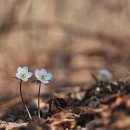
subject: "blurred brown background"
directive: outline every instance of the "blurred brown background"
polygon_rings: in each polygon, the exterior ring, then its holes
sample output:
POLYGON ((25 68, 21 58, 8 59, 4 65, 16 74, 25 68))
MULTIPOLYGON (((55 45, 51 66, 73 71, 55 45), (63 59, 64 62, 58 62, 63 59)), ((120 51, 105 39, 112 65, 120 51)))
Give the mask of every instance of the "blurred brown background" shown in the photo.
MULTIPOLYGON (((54 76, 48 88, 46 87, 47 91, 43 89, 44 93, 46 91, 50 92, 50 90, 61 87, 65 87, 76 84, 80 84, 85 82, 86 84, 93 80, 90 73, 95 73, 99 70, 103 68, 110 70, 113 74, 115 78, 121 78, 129 72, 130 68, 130 46, 129 42, 130 36, 130 0, 60 0, 0 0, 0 98, 2 102, 3 98, 14 97, 19 94, 18 81, 10 77, 15 76, 16 70, 18 66, 28 66, 32 72, 37 68, 45 68, 49 71, 53 73, 54 76)), ((24 93, 30 95, 36 94, 37 90, 37 86, 29 82, 24 84, 24 93)))

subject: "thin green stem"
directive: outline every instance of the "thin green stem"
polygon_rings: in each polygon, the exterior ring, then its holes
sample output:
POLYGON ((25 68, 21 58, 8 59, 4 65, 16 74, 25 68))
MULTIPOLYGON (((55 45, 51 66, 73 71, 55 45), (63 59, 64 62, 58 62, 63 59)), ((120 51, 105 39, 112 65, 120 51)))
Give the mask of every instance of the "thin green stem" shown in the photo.
POLYGON ((40 95, 41 83, 39 83, 39 87, 38 96, 38 114, 39 120, 41 118, 40 111, 40 95))
POLYGON ((25 108, 27 112, 30 119, 31 121, 32 119, 31 115, 26 105, 25 104, 22 94, 22 80, 20 80, 20 94, 23 105, 25 108))

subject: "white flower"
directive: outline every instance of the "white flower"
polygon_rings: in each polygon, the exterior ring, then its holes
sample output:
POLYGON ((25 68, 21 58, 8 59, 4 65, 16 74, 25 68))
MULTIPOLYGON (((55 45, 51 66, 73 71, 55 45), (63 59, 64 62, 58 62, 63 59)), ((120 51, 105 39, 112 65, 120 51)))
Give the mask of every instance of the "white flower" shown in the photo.
POLYGON ((34 74, 30 72, 28 72, 28 67, 25 67, 21 68, 23 67, 18 67, 17 70, 16 77, 21 80, 26 81, 34 74))
POLYGON ((45 84, 49 83, 49 80, 51 80, 53 76, 51 73, 46 73, 48 72, 44 69, 38 70, 40 69, 36 69, 35 71, 35 75, 37 79, 41 82, 45 84))
POLYGON ((97 77, 99 80, 112 80, 112 76, 111 72, 106 69, 102 69, 98 72, 97 77))

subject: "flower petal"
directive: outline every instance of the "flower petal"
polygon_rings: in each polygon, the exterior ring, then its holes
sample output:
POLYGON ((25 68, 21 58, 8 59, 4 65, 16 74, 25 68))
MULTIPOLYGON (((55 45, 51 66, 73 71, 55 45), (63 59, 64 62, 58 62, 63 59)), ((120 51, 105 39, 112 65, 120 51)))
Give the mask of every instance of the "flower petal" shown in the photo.
POLYGON ((20 78, 24 81, 28 81, 28 78, 20 78))
POLYGON ((51 80, 53 76, 52 73, 48 73, 46 79, 47 80, 51 80))
POLYGON ((20 74, 22 68, 20 67, 18 67, 17 70, 18 74, 20 74))
POLYGON ((27 78, 30 78, 33 74, 34 73, 28 72, 27 78))
POLYGON ((47 73, 46 69, 41 69, 40 72, 40 74, 45 75, 47 75, 47 73))
POLYGON ((47 84, 50 82, 47 80, 41 80, 42 83, 47 84))
POLYGON ((37 69, 35 71, 35 76, 39 81, 40 77, 39 74, 40 76, 40 71, 41 70, 37 69))
POLYGON ((25 67, 22 68, 28 71, 28 67, 25 66, 25 67))
POLYGON ((26 73, 27 75, 28 71, 28 68, 24 67, 22 69, 21 67, 21 72, 24 73, 26 73))
POLYGON ((21 78, 18 73, 16 73, 16 77, 19 79, 21 79, 21 78))

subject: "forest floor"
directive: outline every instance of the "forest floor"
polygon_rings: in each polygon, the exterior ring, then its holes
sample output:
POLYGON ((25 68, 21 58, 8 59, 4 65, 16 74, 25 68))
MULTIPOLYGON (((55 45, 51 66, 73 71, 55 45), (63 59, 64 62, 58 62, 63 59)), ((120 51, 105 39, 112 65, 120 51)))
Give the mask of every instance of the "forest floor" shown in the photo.
MULTIPOLYGON (((81 38, 74 40, 73 39, 71 44, 65 44, 65 46, 61 46, 58 48, 50 47, 48 51, 44 52, 44 57, 40 56, 46 61, 46 65, 50 67, 54 74, 54 79, 51 83, 49 87, 50 92, 48 93, 41 94, 40 106, 41 108, 41 120, 37 116, 37 96, 32 96, 30 101, 25 101, 28 107, 33 118, 33 120, 29 120, 27 113, 24 109, 21 101, 20 97, 3 102, 0 106, 0 117, 1 115, 0 128, 2 130, 68 130, 105 130, 130 130, 130 92, 129 61, 130 57, 129 52, 129 44, 125 43, 119 43, 115 40, 111 41, 107 39, 101 39, 99 36, 94 38, 81 38), (105 69, 105 74, 100 73, 105 69)), ((45 88, 44 84, 42 88, 45 88)))

